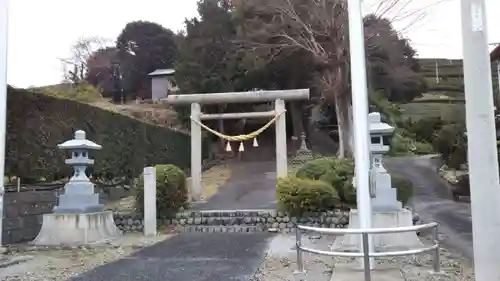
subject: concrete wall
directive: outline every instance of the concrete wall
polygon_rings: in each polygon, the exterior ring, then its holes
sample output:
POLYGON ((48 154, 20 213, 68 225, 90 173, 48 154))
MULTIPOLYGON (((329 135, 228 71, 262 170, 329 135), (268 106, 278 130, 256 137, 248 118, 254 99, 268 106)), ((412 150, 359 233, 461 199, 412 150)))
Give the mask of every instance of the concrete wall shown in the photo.
POLYGON ((57 191, 52 190, 50 191, 37 191, 15 192, 9 192, 4 195, 4 211, 2 241, 3 244, 12 244, 26 241, 30 241, 34 239, 40 230, 42 221, 43 214, 51 212, 57 201, 57 191))

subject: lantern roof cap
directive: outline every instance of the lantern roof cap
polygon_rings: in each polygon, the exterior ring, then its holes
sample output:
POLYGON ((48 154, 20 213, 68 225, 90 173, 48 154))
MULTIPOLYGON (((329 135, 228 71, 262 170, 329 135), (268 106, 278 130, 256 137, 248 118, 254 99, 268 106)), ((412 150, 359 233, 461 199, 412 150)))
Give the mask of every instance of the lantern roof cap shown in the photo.
POLYGON ((379 112, 371 112, 373 113, 369 113, 368 117, 369 123, 369 130, 370 134, 381 134, 383 135, 388 134, 392 134, 395 128, 386 123, 381 121, 381 116, 379 112))
POLYGON ((98 150, 102 149, 102 146, 95 143, 91 141, 86 139, 86 133, 82 130, 77 130, 74 135, 74 139, 66 141, 65 142, 58 145, 58 148, 63 150, 68 149, 81 149, 94 150, 98 150))

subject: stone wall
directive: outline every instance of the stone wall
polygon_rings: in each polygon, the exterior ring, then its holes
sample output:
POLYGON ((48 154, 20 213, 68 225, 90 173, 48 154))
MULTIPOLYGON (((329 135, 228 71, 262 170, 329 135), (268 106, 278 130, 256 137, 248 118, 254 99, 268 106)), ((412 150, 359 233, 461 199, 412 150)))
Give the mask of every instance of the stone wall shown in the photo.
MULTIPOLYGON (((320 213, 314 213, 304 214, 301 218, 290 217, 284 213, 271 210, 253 211, 190 211, 178 213, 174 219, 160 219, 157 221, 158 227, 162 227, 169 226, 180 232, 250 232, 269 231, 290 232, 295 229, 295 224, 318 227, 333 228, 344 228, 348 226, 349 212, 339 210, 320 213)), ((143 217, 139 214, 130 214, 114 213, 115 222, 119 228, 125 232, 139 232, 143 230, 143 217)))
POLYGON ((2 244, 11 244, 33 240, 38 234, 41 227, 43 214, 51 213, 57 201, 57 191, 51 190, 49 191, 36 191, 14 192, 7 192, 4 196, 4 212, 2 238, 2 244))

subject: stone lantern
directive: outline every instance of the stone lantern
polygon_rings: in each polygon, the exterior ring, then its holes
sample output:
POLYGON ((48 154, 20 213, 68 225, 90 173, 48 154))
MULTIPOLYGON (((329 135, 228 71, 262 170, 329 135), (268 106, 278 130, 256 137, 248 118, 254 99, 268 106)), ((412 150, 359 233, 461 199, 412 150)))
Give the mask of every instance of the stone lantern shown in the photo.
POLYGON ((303 164, 313 159, 314 158, 311 150, 308 149, 306 142, 306 134, 303 132, 300 137, 301 139, 301 143, 300 147, 290 161, 289 160, 290 164, 303 164))
POLYGON ((58 145, 58 149, 70 151, 71 158, 65 160, 65 163, 73 167, 74 173, 64 188, 65 193, 59 196, 59 204, 54 209, 54 213, 76 213, 99 212, 104 210, 104 206, 99 203, 99 195, 94 192, 94 184, 90 182, 90 181, 86 174, 87 167, 94 164, 94 160, 89 158, 89 152, 93 150, 99 150, 103 148, 101 146, 91 141, 86 139, 85 131, 79 130, 75 132, 75 138, 58 145))
POLYGON ((84 131, 79 130, 75 132, 75 138, 58 145, 58 149, 70 151, 71 157, 64 162, 73 167, 74 171, 73 175, 64 187, 64 193, 59 198, 59 203, 54 209, 54 213, 44 214, 42 227, 37 237, 33 240, 32 244, 46 246, 56 246, 67 245, 76 246, 102 243, 106 243, 122 235, 122 233, 115 224, 112 211, 105 211, 103 205, 99 204, 99 195, 94 192, 94 186, 90 181, 86 174, 86 170, 88 166, 93 164, 95 161, 89 158, 89 152, 93 150, 98 150, 103 147, 87 139, 84 131))
POLYGON ((374 112, 369 114, 369 127, 371 142, 370 146, 372 167, 370 172, 371 184, 372 202, 372 207, 374 212, 381 211, 398 211, 402 209, 401 203, 397 201, 397 193, 396 189, 392 188, 391 179, 391 175, 388 173, 383 164, 383 155, 387 153, 390 149, 391 141, 394 132, 394 128, 388 124, 381 121, 380 113, 374 112))
POLYGON ((387 153, 390 149, 394 128, 388 124, 381 121, 381 114, 377 112, 373 112, 368 115, 369 121, 369 128, 371 140, 371 149, 372 155, 382 155, 387 153))
MULTIPOLYGON (((371 140, 370 148, 372 165, 370 173, 371 180, 370 185, 372 193, 372 228, 385 228, 408 227, 413 226, 413 219, 411 211, 403 208, 401 203, 397 199, 397 190, 392 188, 391 177, 383 165, 383 155, 389 152, 394 128, 388 124, 381 122, 380 113, 376 112, 369 114, 369 128, 371 140)), ((375 251, 387 251, 422 247, 423 245, 419 239, 415 232, 403 232, 405 233, 372 234, 372 243, 375 251)), ((335 239, 331 249, 346 251, 360 251, 362 247, 361 239, 359 234, 346 234, 340 239, 335 239)), ((349 215, 349 229, 359 229, 359 222, 358 211, 352 208, 349 215)))

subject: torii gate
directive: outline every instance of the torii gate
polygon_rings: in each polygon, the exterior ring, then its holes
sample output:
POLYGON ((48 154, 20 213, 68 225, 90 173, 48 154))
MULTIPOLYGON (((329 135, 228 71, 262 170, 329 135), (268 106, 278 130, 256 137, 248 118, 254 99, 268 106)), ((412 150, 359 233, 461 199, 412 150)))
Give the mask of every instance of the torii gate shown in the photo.
POLYGON ((226 119, 253 118, 275 118, 276 140, 276 166, 277 178, 287 177, 287 149, 285 104, 285 100, 305 100, 309 99, 309 89, 297 89, 295 90, 257 91, 243 92, 214 93, 200 94, 170 95, 162 101, 172 105, 182 105, 191 104, 191 163, 192 197, 193 201, 199 201, 202 193, 202 137, 201 130, 203 125, 201 120, 226 119), (264 112, 254 112, 211 114, 203 114, 201 111, 201 104, 251 103, 264 102, 270 101, 275 101, 275 110, 264 112))

